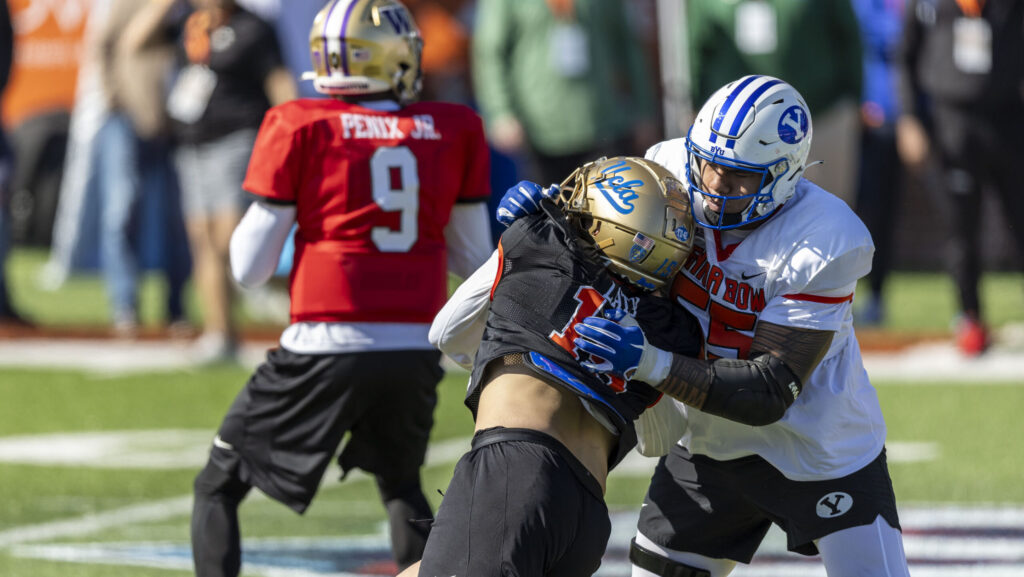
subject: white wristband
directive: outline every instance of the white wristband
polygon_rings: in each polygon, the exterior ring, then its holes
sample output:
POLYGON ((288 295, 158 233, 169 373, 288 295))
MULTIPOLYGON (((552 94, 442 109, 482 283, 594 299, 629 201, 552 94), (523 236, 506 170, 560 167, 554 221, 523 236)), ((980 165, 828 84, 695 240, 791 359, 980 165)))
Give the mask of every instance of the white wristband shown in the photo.
POLYGON ((668 375, 670 371, 673 358, 673 354, 669 352, 645 343, 644 350, 642 354, 636 371, 631 380, 635 380, 643 382, 655 387, 663 381, 668 375))

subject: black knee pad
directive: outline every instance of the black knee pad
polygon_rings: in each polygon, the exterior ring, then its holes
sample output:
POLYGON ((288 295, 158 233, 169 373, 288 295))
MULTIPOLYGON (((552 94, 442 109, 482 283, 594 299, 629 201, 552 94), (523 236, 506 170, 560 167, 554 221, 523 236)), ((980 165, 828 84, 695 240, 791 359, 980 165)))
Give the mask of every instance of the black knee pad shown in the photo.
POLYGON ((204 468, 196 477, 194 481, 194 491, 196 495, 200 495, 225 498, 236 501, 241 501, 252 487, 239 479, 232 473, 225 471, 213 463, 208 462, 204 468))
POLYGON ((640 568, 651 572, 662 577, 711 577, 710 571, 693 567, 662 556, 639 545, 634 538, 631 542, 629 557, 632 564, 640 568))

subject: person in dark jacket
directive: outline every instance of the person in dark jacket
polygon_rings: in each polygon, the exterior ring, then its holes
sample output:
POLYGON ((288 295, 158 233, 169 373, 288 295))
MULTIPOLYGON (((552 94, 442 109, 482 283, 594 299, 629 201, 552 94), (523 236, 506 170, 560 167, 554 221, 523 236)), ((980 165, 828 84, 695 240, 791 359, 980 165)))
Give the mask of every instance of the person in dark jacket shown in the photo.
MULTIPOLYGON (((4 128, 0 125, 0 325, 26 325, 25 321, 12 305, 7 285, 5 264, 9 246, 9 221, 10 183, 13 166, 13 152, 7 140, 4 128)), ((6 88, 13 62, 14 34, 7 0, 0 0, 0 94, 6 88)))
POLYGON ((1024 3, 1014 0, 910 0, 905 11, 901 104, 903 109, 899 130, 899 144, 905 163, 918 166, 933 148, 942 171, 939 203, 944 212, 949 239, 947 263, 958 293, 960 315, 955 334, 959 350, 969 357, 985 352, 992 340, 984 321, 979 292, 982 189, 989 186, 995 191, 1004 216, 1021 255, 1024 250, 1024 195, 1020 192, 1017 172, 1024 153, 1024 18, 1024 3), (927 134, 924 128, 924 111, 916 104, 922 99, 929 103, 931 118, 927 134))

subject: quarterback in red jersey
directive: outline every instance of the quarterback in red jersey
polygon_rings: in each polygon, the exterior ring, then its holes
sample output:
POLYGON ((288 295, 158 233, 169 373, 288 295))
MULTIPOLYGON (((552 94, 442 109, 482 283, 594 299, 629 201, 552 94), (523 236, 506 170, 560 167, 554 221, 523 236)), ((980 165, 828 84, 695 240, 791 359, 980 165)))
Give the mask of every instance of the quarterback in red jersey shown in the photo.
POLYGON ((307 508, 345 432, 352 434, 338 458, 343 474, 357 467, 373 475, 389 517, 395 560, 401 569, 420 559, 433 514, 419 483, 440 379, 439 353, 427 340, 430 323, 447 298, 447 271, 465 277, 485 261, 492 250, 486 201, 489 196, 489 158, 480 118, 468 108, 454 104, 416 101, 420 91, 421 37, 407 9, 396 0, 331 0, 316 17, 311 32, 312 79, 317 90, 332 98, 291 101, 267 112, 252 155, 244 188, 258 196, 231 237, 231 272, 242 286, 257 286, 272 277, 282 248, 296 223, 294 263, 290 279, 291 323, 229 408, 212 446, 208 463, 196 479, 192 529, 193 555, 198 576, 236 576, 240 570, 239 503, 253 486, 300 513, 307 508))

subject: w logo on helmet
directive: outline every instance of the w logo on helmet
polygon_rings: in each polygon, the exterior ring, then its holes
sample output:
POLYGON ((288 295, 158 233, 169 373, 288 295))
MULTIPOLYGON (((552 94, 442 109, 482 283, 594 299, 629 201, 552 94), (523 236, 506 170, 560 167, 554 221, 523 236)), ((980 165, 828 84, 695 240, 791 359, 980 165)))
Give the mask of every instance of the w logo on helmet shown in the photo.
POLYGON ((413 32, 413 26, 404 7, 400 6, 386 6, 379 8, 379 12, 390 25, 395 33, 401 35, 413 32))

